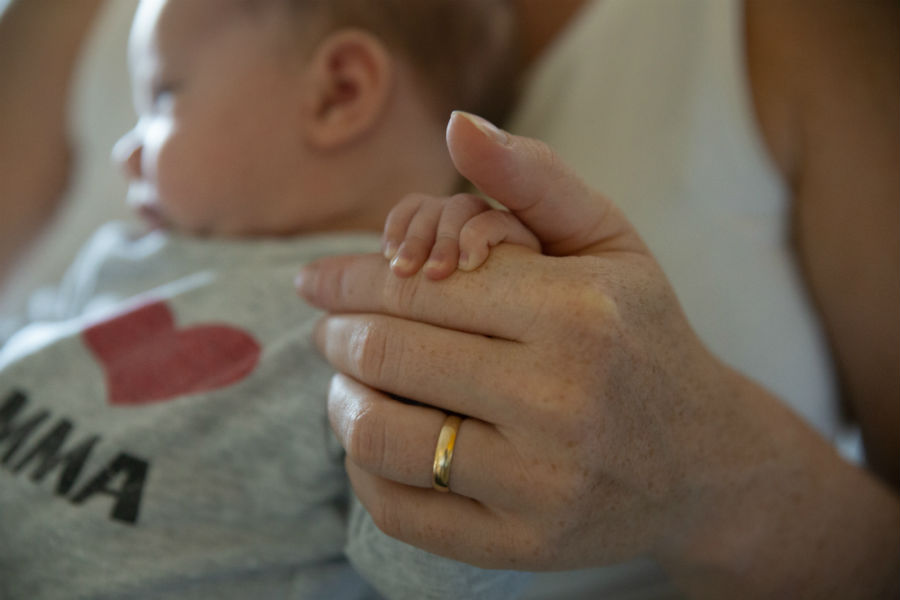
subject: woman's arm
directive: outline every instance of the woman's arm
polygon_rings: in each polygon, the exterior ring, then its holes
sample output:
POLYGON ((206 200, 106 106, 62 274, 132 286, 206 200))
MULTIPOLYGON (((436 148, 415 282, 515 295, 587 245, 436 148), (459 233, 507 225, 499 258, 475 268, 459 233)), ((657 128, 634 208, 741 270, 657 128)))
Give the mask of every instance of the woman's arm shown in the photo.
POLYGON ((772 154, 794 189, 794 238, 804 276, 823 320, 835 360, 845 402, 862 429, 869 466, 896 489, 900 484, 900 370, 900 143, 900 5, 890 0, 865 2, 747 2, 748 58, 759 119, 772 154))
POLYGON ((12 0, 0 14, 0 106, 0 283, 20 253, 39 231, 52 213, 67 186, 71 160, 67 124, 67 111, 70 82, 79 51, 104 0, 79 0, 72 2, 53 0, 12 0))

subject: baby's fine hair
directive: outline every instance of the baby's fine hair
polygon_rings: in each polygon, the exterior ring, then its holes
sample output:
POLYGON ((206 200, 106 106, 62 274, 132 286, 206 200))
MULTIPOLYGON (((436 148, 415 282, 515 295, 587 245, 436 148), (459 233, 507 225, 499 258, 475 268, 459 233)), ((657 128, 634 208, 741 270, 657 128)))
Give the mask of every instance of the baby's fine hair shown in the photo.
POLYGON ((437 116, 444 121, 455 108, 475 113, 502 124, 511 105, 515 92, 520 55, 515 15, 510 0, 290 0, 296 9, 312 11, 325 22, 326 33, 342 28, 358 28, 368 31, 383 41, 390 50, 404 57, 413 68, 432 99, 437 116))

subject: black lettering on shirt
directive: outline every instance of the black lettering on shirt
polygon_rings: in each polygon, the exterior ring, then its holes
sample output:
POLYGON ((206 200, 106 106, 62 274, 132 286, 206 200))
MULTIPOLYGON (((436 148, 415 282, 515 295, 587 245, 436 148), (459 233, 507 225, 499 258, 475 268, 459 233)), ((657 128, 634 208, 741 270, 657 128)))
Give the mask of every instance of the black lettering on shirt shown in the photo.
MULTIPOLYGON (((6 445, 6 451, 0 458, 0 464, 16 474, 23 472, 29 464, 36 464, 30 479, 38 484, 50 473, 62 466, 56 486, 56 494, 65 497, 76 485, 95 447, 102 439, 97 435, 89 436, 67 450, 62 450, 75 426, 69 419, 61 418, 33 444, 29 445, 32 437, 50 415, 49 410, 41 410, 30 416, 23 415, 30 398, 21 390, 10 391, 0 405, 0 453, 6 445)), ((149 469, 148 461, 121 451, 112 461, 90 479, 68 500, 75 505, 80 505, 98 494, 110 497, 114 500, 110 513, 111 519, 130 524, 136 523, 139 515, 144 486, 149 469)))
POLYGON ((149 466, 147 462, 143 460, 121 452, 110 464, 99 473, 71 498, 72 503, 77 505, 84 503, 87 499, 96 494, 103 494, 111 496, 116 499, 110 514, 111 518, 131 523, 135 523, 138 517, 143 488, 149 466), (116 479, 123 480, 117 488, 110 487, 110 482, 116 479))
POLYGON ((95 434, 62 455, 60 451, 72 428, 71 422, 62 418, 46 435, 31 448, 13 468, 14 472, 18 473, 32 460, 38 457, 43 459, 32 473, 31 477, 33 481, 40 482, 48 473, 61 464, 66 464, 58 479, 56 491, 57 495, 65 495, 69 492, 79 475, 94 446, 100 438, 95 434))
POLYGON ((4 465, 9 463, 22 444, 26 441, 34 431, 48 416, 49 412, 45 410, 40 412, 21 423, 13 423, 22 409, 29 402, 26 394, 18 390, 14 390, 6 398, 0 408, 0 444, 5 442, 8 446, 7 450, 0 461, 4 465))

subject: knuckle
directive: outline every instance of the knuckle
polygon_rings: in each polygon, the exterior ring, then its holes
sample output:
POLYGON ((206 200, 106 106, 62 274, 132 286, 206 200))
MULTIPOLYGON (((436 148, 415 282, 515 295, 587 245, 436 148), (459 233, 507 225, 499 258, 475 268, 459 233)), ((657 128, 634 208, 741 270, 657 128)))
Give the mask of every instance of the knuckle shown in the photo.
POLYGON ((556 154, 550 146, 540 140, 532 138, 523 138, 522 143, 523 151, 528 154, 533 161, 539 164, 553 164, 559 162, 556 154))
POLYGON ((549 378, 550 383, 538 388, 538 392, 532 396, 529 406, 536 413, 536 417, 548 428, 547 435, 563 435, 570 440, 577 431, 581 419, 585 418, 586 403, 585 395, 579 383, 574 380, 572 371, 562 370, 557 366, 553 371, 544 371, 542 375, 549 378))
POLYGON ((461 242, 467 245, 472 245, 476 244, 483 239, 482 227, 480 217, 483 215, 478 215, 469 220, 464 224, 459 233, 459 238, 461 242))
POLYGON ((387 497, 379 497, 373 505, 367 507, 373 522, 380 531, 388 536, 408 543, 412 543, 418 540, 420 536, 415 535, 415 524, 410 517, 416 516, 404 509, 405 504, 401 502, 393 502, 387 497))
POLYGON ((370 504, 367 509, 373 522, 378 529, 385 534, 391 537, 399 537, 402 521, 395 506, 381 497, 376 497, 370 504))
POLYGON ((400 204, 396 204, 390 211, 385 219, 385 229, 400 229, 403 225, 402 221, 404 218, 406 211, 405 207, 400 204))
POLYGON ((576 286, 574 291, 573 300, 585 314, 585 316, 601 319, 608 319, 616 316, 617 312, 616 303, 601 285, 591 279, 582 279, 576 286))
POLYGON ((426 232, 410 230, 407 234, 404 243, 406 247, 405 251, 411 254, 418 254, 423 253, 430 249, 433 244, 434 236, 434 232, 430 231, 426 232))
POLYGON ((488 239, 495 230, 503 227, 502 212, 495 210, 488 210, 473 217, 466 223, 461 232, 461 237, 465 236, 466 242, 470 244, 487 243, 488 239))
POLYGON ((334 299, 342 299, 351 298, 355 295, 355 291, 358 284, 358 275, 350 268, 343 268, 338 271, 329 274, 327 280, 323 284, 334 299))
POLYGON ((471 220, 472 229, 481 235, 486 236, 491 232, 501 227, 504 223, 502 215, 502 211, 494 210, 490 210, 479 214, 471 220))
POLYGON ((372 520, 375 521, 375 526, 385 534, 391 537, 399 540, 408 541, 409 528, 409 524, 407 523, 408 515, 403 514, 399 506, 386 502, 381 502, 377 515, 372 515, 372 520))
POLYGON ((312 289, 310 295, 319 302, 332 305, 340 299, 348 297, 343 294, 351 285, 353 281, 351 269, 344 268, 329 269, 319 270, 316 275, 312 280, 312 289))
POLYGON ((521 222, 511 213, 507 211, 495 210, 491 210, 492 219, 493 219, 501 226, 507 229, 517 228, 517 227, 521 226, 521 222))
POLYGON ((404 222, 409 219, 411 215, 418 211, 422 201, 420 195, 408 194, 402 198, 399 202, 392 207, 386 219, 387 225, 396 225, 404 222))
POLYGON ((386 450, 385 439, 385 425, 384 421, 377 412, 370 408, 360 410, 350 419, 345 431, 346 452, 349 458, 361 468, 370 472, 378 472, 383 464, 386 450))
POLYGON ((579 277, 570 280, 564 285, 558 286, 551 305, 552 317, 556 322, 566 327, 566 331, 582 331, 588 338, 599 335, 608 330, 611 325, 619 320, 619 312, 617 304, 613 298, 595 278, 579 277))
POLYGON ((388 342, 389 338, 387 330, 376 321, 369 321, 355 330, 352 335, 348 345, 350 349, 350 362, 354 365, 356 373, 363 382, 373 384, 379 384, 385 381, 387 360, 389 355, 388 342))
POLYGON ((383 304, 389 313, 411 318, 415 318, 417 314, 419 287, 420 280, 416 277, 405 279, 391 278, 383 288, 383 304))
POLYGON ((430 197, 429 195, 421 193, 408 193, 402 197, 402 198, 396 206, 399 207, 401 206, 410 208, 414 208, 426 202, 430 197))
POLYGON ((444 209, 445 203, 445 199, 441 197, 426 195, 421 195, 421 200, 419 210, 420 213, 438 214, 444 209))
POLYGON ((551 146, 542 141, 534 139, 529 139, 525 151, 529 156, 532 163, 540 166, 540 171, 558 183, 571 179, 575 175, 568 166, 551 146))
POLYGON ((424 197, 418 206, 417 215, 427 214, 440 210, 440 206, 438 200, 432 197, 424 197))

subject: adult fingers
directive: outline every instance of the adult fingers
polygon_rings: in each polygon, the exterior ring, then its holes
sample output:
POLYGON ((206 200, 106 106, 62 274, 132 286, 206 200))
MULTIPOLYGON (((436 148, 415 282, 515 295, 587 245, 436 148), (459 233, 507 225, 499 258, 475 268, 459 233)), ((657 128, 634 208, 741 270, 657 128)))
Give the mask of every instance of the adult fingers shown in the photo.
POLYGON ((408 486, 384 479, 371 474, 348 461, 347 472, 354 490, 378 527, 392 537, 434 553, 486 568, 528 568, 517 559, 531 548, 535 548, 534 556, 538 555, 539 547, 528 537, 525 529, 503 519, 499 513, 474 500, 452 493, 444 494, 431 490, 408 486))
POLYGON ((512 135, 500 130, 480 117, 457 111, 451 117, 446 133, 448 148, 457 170, 483 192, 508 208, 537 235, 546 253, 554 255, 595 254, 601 251, 622 250, 646 252, 646 248, 633 228, 613 203, 587 186, 569 167, 564 164, 550 147, 537 140, 512 135))
MULTIPOLYGON (((328 407, 332 427, 352 463, 368 473, 410 486, 431 489, 433 480, 433 463, 438 436, 447 413, 427 406, 406 404, 369 388, 346 376, 336 375, 329 390, 328 407)), ((518 464, 509 444, 495 428, 477 419, 464 418, 459 428, 450 470, 450 489, 454 493, 481 501, 492 506, 512 508, 508 499, 517 499, 525 491, 518 483, 525 479, 514 472, 518 464), (509 466, 510 470, 497 476, 486 462, 498 461, 509 466)))
POLYGON ((503 424, 511 416, 495 402, 488 402, 492 398, 502 397, 515 401, 521 381, 498 380, 493 374, 503 367, 505 360, 518 356, 521 350, 516 343, 469 334, 381 315, 343 315, 326 318, 316 330, 316 342, 323 355, 336 369, 374 388, 416 400, 447 411, 473 416, 489 423, 503 424))
MULTIPOLYGON (((310 303, 329 312, 348 313, 379 313, 398 316, 443 327, 513 340, 524 340, 535 336, 532 326, 546 299, 547 290, 536 293, 552 266, 538 259, 547 259, 517 246, 509 245, 496 248, 490 260, 477 271, 465 274, 455 274, 441 282, 431 281, 419 275, 403 279, 393 275, 386 261, 379 255, 360 255, 322 258, 303 267, 295 281, 299 293, 310 303)), ((561 275, 558 268, 553 271, 558 280, 561 275)))

